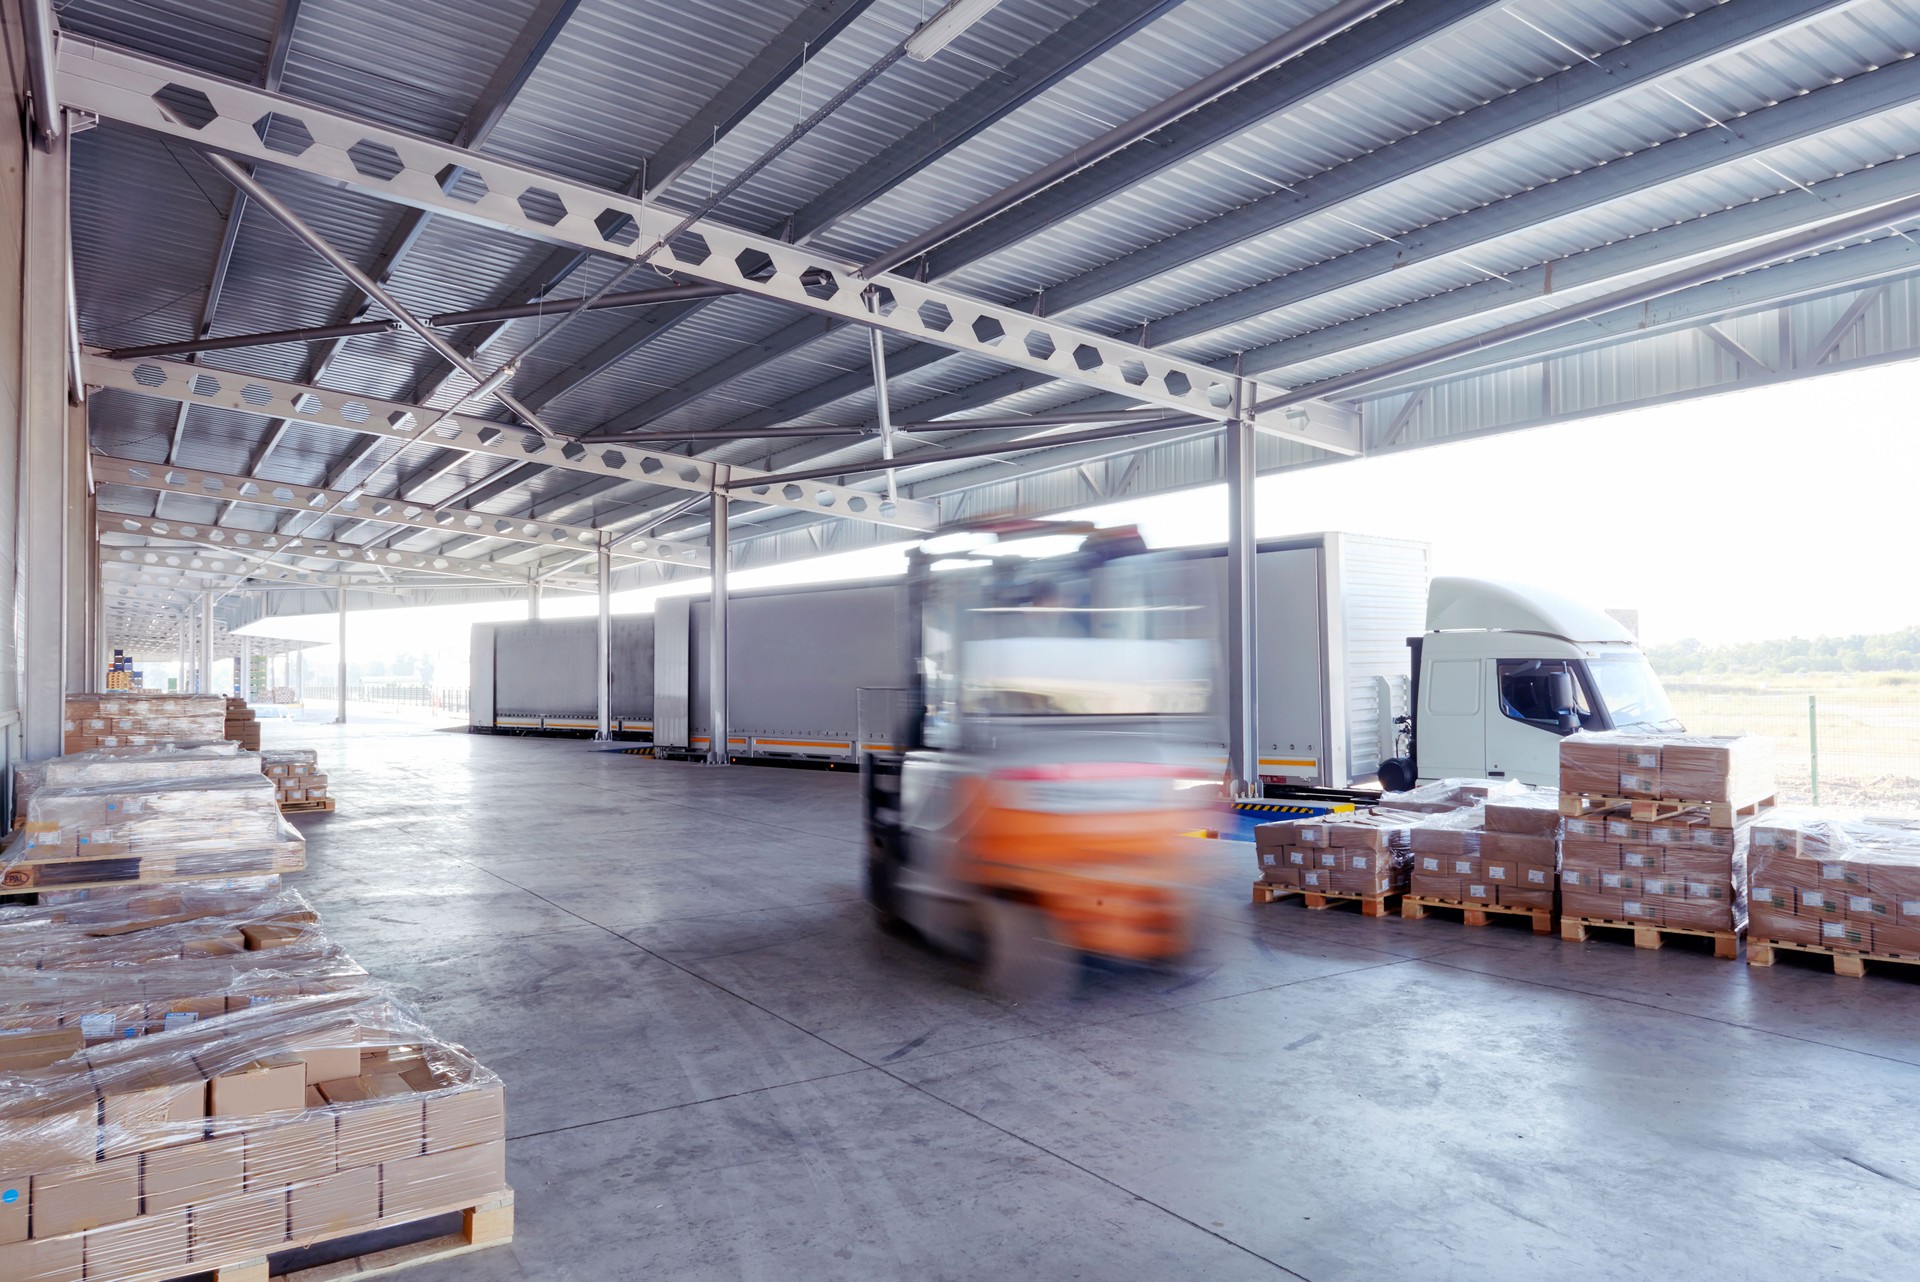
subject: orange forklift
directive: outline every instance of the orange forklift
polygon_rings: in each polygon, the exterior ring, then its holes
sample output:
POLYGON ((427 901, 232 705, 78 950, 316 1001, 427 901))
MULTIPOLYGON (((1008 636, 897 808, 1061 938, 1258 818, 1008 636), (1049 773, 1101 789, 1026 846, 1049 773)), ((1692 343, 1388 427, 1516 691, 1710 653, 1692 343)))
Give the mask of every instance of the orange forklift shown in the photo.
POLYGON ((1148 552, 1137 531, 1061 522, 1015 522, 943 533, 909 554, 906 629, 908 689, 896 693, 888 750, 863 753, 862 772, 868 842, 866 895, 885 926, 982 961, 986 987, 1004 996, 1029 999, 1070 986, 1082 955, 1144 963, 1176 961, 1191 943, 1197 845, 1190 837, 1220 795, 1214 611, 1178 561, 1148 552))

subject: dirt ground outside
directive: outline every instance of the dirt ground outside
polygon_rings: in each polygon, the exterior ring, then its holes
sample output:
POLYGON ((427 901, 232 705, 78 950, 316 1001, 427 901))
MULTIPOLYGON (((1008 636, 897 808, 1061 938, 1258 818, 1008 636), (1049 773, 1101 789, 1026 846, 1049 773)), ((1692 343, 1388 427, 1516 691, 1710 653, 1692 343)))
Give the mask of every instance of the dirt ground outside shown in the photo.
POLYGON ((1758 733, 1775 740, 1782 802, 1812 802, 1817 766, 1819 804, 1879 812, 1920 813, 1920 675, 1899 673, 1819 673, 1772 677, 1678 677, 1665 683, 1677 714, 1690 730, 1711 734, 1758 733))

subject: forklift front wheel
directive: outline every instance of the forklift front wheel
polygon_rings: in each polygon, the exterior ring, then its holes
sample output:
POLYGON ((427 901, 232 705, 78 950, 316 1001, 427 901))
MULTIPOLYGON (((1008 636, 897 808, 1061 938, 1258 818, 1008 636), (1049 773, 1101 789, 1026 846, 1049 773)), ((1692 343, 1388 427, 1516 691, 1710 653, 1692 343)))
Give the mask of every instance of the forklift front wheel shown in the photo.
POLYGON ((1013 1003, 1031 1003, 1067 996, 1078 977, 1078 955, 1059 939, 1051 917, 1035 904, 991 897, 981 904, 985 951, 982 984, 990 995, 1013 1003))

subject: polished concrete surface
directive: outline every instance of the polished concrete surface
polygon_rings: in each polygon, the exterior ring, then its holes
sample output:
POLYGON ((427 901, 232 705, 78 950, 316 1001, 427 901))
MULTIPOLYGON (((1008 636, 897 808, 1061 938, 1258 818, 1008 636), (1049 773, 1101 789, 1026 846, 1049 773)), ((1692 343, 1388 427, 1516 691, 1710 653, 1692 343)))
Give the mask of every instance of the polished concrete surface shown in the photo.
POLYGON ((1893 1279, 1920 1277, 1920 982, 1875 976, 1853 981, 1794 964, 1757 971, 1698 952, 1565 943, 1520 932, 1249 904, 1246 848, 1221 846, 1200 955, 1178 972, 1093 971, 1073 1001, 1032 1010, 987 999, 960 965, 879 933, 860 900, 857 789, 851 774, 668 764, 564 741, 466 736, 405 725, 267 725, 267 744, 316 746, 340 801, 337 814, 306 819, 309 871, 296 879, 343 946, 505 1079, 518 1230, 512 1246, 409 1272, 411 1280, 1166 1278, 1453 1279, 1893 1279))

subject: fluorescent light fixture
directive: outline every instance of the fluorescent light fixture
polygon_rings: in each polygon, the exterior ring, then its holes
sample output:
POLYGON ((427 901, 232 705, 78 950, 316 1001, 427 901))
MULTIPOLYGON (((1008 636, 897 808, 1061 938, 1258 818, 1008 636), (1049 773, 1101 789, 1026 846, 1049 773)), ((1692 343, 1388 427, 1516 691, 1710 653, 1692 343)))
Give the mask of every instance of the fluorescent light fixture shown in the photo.
POLYGON ((999 4, 1000 0, 953 0, 911 35, 906 42, 906 53, 912 59, 923 62, 931 59, 999 4))

